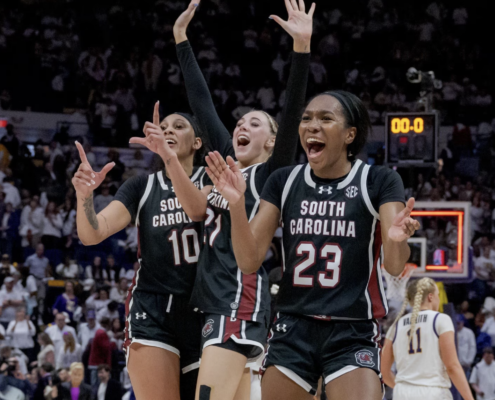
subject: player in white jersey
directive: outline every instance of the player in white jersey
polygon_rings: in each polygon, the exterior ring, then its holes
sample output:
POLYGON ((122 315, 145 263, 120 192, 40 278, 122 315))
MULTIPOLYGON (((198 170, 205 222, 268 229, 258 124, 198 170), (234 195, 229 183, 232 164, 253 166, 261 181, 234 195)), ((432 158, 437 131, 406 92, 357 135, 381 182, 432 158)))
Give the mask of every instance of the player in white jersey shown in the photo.
POLYGON ((403 307, 396 320, 388 332, 382 354, 381 370, 384 382, 393 389, 393 400, 452 400, 450 389, 452 381, 464 400, 472 400, 473 397, 463 370, 457 358, 454 335, 455 331, 451 318, 447 315, 438 312, 440 301, 438 288, 433 280, 429 278, 424 278, 412 282, 409 286, 403 307), (414 308, 412 312, 401 317, 408 303, 414 308), (390 371, 395 358, 397 375, 390 371))

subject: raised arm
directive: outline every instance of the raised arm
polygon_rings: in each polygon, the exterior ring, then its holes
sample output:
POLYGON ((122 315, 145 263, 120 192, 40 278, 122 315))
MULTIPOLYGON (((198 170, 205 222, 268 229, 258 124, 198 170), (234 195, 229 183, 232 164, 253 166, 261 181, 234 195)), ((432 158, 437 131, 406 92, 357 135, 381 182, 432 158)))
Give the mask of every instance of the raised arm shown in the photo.
POLYGON ((174 189, 178 199, 187 215, 194 221, 202 221, 206 218, 207 199, 207 195, 211 190, 211 186, 207 186, 201 190, 196 187, 187 175, 176 154, 169 146, 166 140, 164 133, 160 127, 159 106, 159 101, 155 105, 153 117, 153 123, 146 122, 144 129, 145 138, 137 137, 130 138, 130 143, 136 143, 144 146, 161 157, 166 167, 167 174, 172 181, 174 189))
POLYGON ((398 276, 402 272, 407 261, 410 255, 410 249, 407 241, 420 226, 419 222, 411 218, 410 215, 414 207, 415 200, 411 197, 404 208, 404 203, 396 202, 392 202, 384 204, 379 208, 379 213, 382 231, 382 236, 384 257, 384 266, 387 272, 394 276, 398 276))
POLYGON ((292 57, 292 63, 286 91, 286 98, 272 156, 267 162, 268 174, 279 168, 292 165, 294 163, 299 137, 298 130, 306 96, 310 62, 310 46, 313 27, 313 17, 315 9, 314 2, 307 14, 303 0, 299 0, 299 4, 295 1, 285 0, 288 16, 287 22, 277 16, 269 16, 277 23, 293 38, 294 42, 292 57))
POLYGON ((76 192, 77 204, 77 212, 76 217, 77 229, 79 238, 84 245, 96 245, 117 232, 125 228, 131 220, 131 216, 123 204, 117 201, 113 201, 97 215, 94 209, 93 198, 93 191, 98 188, 105 178, 106 174, 112 169, 115 163, 106 164, 100 172, 95 172, 90 165, 88 161, 82 145, 76 141, 76 145, 82 162, 72 180, 76 192))
POLYGON ((239 168, 231 157, 227 158, 228 166, 217 151, 205 157, 208 164, 207 172, 216 188, 229 203, 231 218, 231 231, 232 243, 238 267, 245 274, 250 274, 257 271, 261 266, 276 230, 279 224, 280 212, 277 207, 263 200, 260 204, 260 210, 250 223, 246 214, 244 193, 246 189, 246 183, 239 168))
POLYGON ((206 135, 211 149, 219 151, 223 157, 231 156, 235 157, 231 135, 218 116, 212 97, 207 84, 197 62, 191 46, 188 40, 186 33, 189 24, 194 16, 196 9, 201 0, 192 0, 188 7, 179 17, 175 23, 173 30, 175 41, 177 45, 177 54, 183 75, 189 103, 191 110, 200 123, 204 135, 206 135))

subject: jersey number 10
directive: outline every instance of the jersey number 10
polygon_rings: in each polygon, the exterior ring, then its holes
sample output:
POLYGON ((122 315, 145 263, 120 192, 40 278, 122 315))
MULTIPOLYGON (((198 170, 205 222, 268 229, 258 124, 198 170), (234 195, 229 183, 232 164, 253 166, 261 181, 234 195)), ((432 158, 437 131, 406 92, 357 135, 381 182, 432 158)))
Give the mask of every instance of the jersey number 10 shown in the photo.
MULTIPOLYGON (((325 271, 318 271, 318 282, 321 288, 334 288, 340 281, 340 273, 342 258, 342 249, 337 243, 326 243, 321 249, 319 253, 319 258, 322 260, 327 260, 325 270, 325 271)), ((302 273, 316 264, 317 249, 312 242, 302 242, 297 246, 296 253, 299 256, 306 255, 306 258, 297 265, 294 270, 293 283, 294 286, 303 287, 314 287, 314 276, 308 275, 304 275, 302 273)))
POLYGON ((174 260, 174 264, 179 267, 182 264, 181 259, 181 253, 180 249, 182 246, 182 252, 184 261, 189 264, 198 262, 199 256, 200 248, 197 231, 194 229, 189 228, 182 231, 182 234, 179 235, 178 230, 174 229, 170 235, 168 241, 172 242, 173 248, 174 260), (180 241, 183 244, 180 247, 180 241))

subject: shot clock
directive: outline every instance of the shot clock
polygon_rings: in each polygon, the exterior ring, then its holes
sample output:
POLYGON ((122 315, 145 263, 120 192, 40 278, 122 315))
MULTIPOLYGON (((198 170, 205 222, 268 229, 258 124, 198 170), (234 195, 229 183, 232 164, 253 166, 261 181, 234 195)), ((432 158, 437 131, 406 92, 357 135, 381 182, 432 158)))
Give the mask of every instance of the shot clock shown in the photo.
POLYGON ((438 115, 434 112, 429 113, 387 113, 385 130, 386 136, 386 164, 392 164, 408 163, 413 164, 432 164, 437 161, 438 115))

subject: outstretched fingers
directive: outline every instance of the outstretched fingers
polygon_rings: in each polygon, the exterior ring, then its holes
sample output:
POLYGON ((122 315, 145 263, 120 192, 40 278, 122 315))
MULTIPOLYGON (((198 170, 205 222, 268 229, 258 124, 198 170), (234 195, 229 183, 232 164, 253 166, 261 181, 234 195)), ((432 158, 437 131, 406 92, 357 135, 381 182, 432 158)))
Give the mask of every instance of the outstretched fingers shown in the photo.
POLYGON ((311 7, 308 13, 308 16, 312 18, 313 18, 316 6, 316 4, 314 3, 312 3, 311 7))
POLYGON ((130 137, 129 143, 134 144, 139 144, 145 146, 147 146, 147 140, 146 138, 138 137, 132 137, 131 139, 130 137))
POLYGON ((85 163, 89 165, 89 163, 86 156, 85 152, 81 144, 77 141, 75 141, 75 144, 78 150, 81 161, 81 162, 85 163))
POLYGON ((292 9, 295 11, 299 11, 299 7, 297 3, 297 0, 291 0, 292 9))
POLYGON ((104 177, 106 176, 108 172, 114 168, 115 164, 115 162, 112 162, 105 165, 100 172, 103 176, 104 177))
POLYGON ((299 0, 299 11, 307 12, 306 11, 304 0, 299 0))
POLYGON ((153 124, 157 126, 161 125, 160 124, 160 119, 159 106, 159 102, 158 100, 155 104, 154 108, 153 119, 153 124))
POLYGON ((214 151, 209 153, 211 159, 215 165, 217 169, 221 172, 222 172, 228 168, 226 163, 225 162, 225 161, 221 155, 218 151, 214 151))

